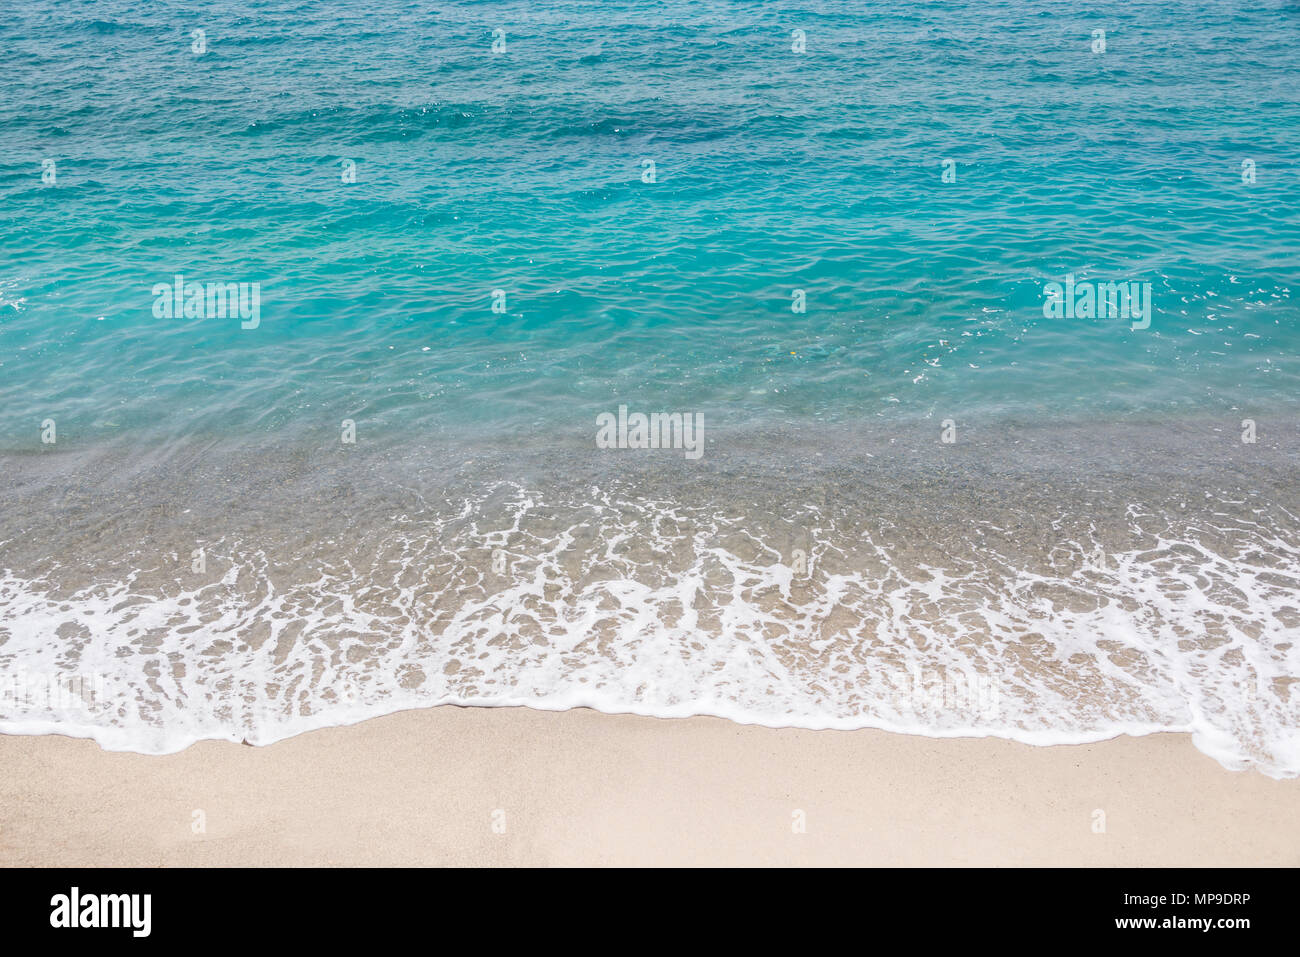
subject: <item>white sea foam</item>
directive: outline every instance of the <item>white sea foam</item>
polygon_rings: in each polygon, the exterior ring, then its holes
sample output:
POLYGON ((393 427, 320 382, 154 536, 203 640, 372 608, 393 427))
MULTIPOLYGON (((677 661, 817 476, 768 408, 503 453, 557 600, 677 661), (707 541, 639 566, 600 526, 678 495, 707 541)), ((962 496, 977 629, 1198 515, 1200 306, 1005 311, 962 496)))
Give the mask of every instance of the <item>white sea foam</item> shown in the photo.
POLYGON ((32 676, 100 675, 107 680, 90 708, 79 702, 0 699, 0 731, 91 736, 106 748, 164 754, 206 737, 267 743, 310 729, 441 703, 562 709, 581 707, 668 717, 707 714, 771 726, 874 728, 935 736, 999 736, 1035 744, 1077 743, 1164 730, 1192 732, 1196 746, 1231 768, 1255 767, 1276 778, 1300 774, 1300 551, 1289 512, 1282 525, 1243 503, 1210 503, 1193 518, 1131 505, 1122 523, 1129 547, 1103 549, 1067 522, 1041 548, 986 517, 934 543, 886 518, 869 524, 828 504, 809 504, 795 517, 758 522, 745 509, 644 498, 597 484, 553 501, 543 489, 505 483, 441 508, 392 515, 383 529, 341 545, 280 543, 273 549, 232 537, 207 545, 208 575, 190 576, 180 553, 118 577, 69 584, 65 569, 0 576, 0 667, 32 676), (808 553, 805 574, 794 548, 808 553))

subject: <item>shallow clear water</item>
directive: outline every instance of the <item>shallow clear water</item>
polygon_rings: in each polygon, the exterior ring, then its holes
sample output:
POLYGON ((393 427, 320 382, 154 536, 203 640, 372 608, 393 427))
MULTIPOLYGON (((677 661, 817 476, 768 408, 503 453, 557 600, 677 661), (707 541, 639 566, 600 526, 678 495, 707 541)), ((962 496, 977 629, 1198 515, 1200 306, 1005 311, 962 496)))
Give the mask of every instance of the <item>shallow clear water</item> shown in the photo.
POLYGON ((111 746, 164 751, 210 735, 268 741, 299 729, 442 700, 724 715, 767 723, 998 734, 1045 742, 1174 727, 1229 764, 1300 772, 1297 709, 1300 549, 1295 473, 1300 382, 1297 17, 1295 4, 1031 3, 663 4, 131 3, 13 4, 0 13, 0 442, 10 487, 0 534, 0 663, 9 675, 107 674, 118 703, 91 716, 0 697, 0 727, 92 733, 111 746), (702 415, 704 456, 595 449, 596 416, 619 409, 702 415), (1144 318, 1045 315, 1044 285, 1067 279, 1150 288, 1144 318), (158 315, 156 288, 187 280, 260 284, 257 317, 158 315), (984 699, 918 692, 929 676, 967 675, 984 699), (512 572, 489 586, 499 548, 512 572))
POLYGON ((1207 412, 1293 399, 1300 384, 1300 336, 1295 303, 1300 88, 1294 68, 1298 11, 1291 5, 1190 4, 1114 3, 1085 11, 1055 3, 817 5, 795 14, 767 4, 455 4, 430 12, 413 3, 160 5, 154 3, 20 3, 0 19, 0 201, 0 295, 5 445, 24 448, 48 414, 85 439, 135 428, 278 432, 353 417, 383 431, 472 423, 479 430, 581 431, 615 400, 703 410, 716 422, 941 415, 1207 412), (1044 320, 1042 285, 1069 275, 1153 284, 1150 329, 1111 319, 1044 320), (152 287, 180 273, 192 280, 261 282, 261 323, 154 318, 152 287), (206 29, 207 53, 193 55, 188 30, 206 29), (42 186, 41 160, 56 161, 57 186, 42 186), (807 54, 791 53, 793 28, 807 32, 807 54), (1091 52, 1093 28, 1107 29, 1106 53, 1091 52), (506 53, 490 53, 495 28, 506 29, 506 53), (806 290, 807 312, 792 313, 792 290, 806 290), (344 159, 356 162, 356 184, 341 183, 344 159), (644 159, 655 161, 657 183, 641 183, 644 159), (942 183, 943 159, 956 161, 956 183, 942 183), (492 313, 492 290, 506 292, 505 314, 492 313), (1256 163, 1256 183, 1242 184, 1245 159, 1256 163))

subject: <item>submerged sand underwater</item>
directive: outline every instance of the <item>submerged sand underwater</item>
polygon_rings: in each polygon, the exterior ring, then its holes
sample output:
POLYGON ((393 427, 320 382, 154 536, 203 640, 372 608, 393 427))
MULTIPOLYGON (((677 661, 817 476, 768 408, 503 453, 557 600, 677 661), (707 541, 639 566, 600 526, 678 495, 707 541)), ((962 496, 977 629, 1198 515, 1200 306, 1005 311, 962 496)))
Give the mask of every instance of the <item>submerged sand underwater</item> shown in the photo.
POLYGON ((1161 730, 1192 731, 1196 745, 1228 766, 1293 777, 1300 769, 1300 498, 1294 425, 1270 419, 1256 444, 1242 444, 1235 422, 1189 420, 1175 425, 965 426, 951 446, 926 422, 868 431, 717 433, 698 462, 669 450, 616 452, 559 441, 551 448, 455 440, 370 447, 189 445, 151 457, 109 446, 5 458, 11 483, 0 542, 0 664, 13 678, 0 705, 0 730, 91 735, 107 748, 169 753, 205 737, 265 744, 305 730, 444 703, 595 709, 668 717, 706 714, 773 726, 885 729, 934 736, 991 735, 1039 744, 1084 742, 1161 730), (49 689, 70 675, 78 682, 74 701, 49 689))

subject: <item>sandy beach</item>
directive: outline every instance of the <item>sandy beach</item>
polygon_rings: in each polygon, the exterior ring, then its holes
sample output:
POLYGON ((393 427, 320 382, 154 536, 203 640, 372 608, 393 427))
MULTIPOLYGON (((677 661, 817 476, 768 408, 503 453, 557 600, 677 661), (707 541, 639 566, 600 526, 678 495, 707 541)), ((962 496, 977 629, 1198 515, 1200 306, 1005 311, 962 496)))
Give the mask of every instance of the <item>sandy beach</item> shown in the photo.
POLYGON ((207 740, 168 757, 106 752, 92 741, 53 736, 0 736, 0 863, 6 866, 475 865, 965 865, 1207 866, 1300 864, 1300 780, 1274 780, 1255 772, 1231 772, 1195 749, 1187 735, 1162 734, 1077 746, 1034 747, 996 739, 932 739, 873 731, 775 730, 706 717, 674 720, 574 711, 438 707, 300 735, 261 749, 207 740))

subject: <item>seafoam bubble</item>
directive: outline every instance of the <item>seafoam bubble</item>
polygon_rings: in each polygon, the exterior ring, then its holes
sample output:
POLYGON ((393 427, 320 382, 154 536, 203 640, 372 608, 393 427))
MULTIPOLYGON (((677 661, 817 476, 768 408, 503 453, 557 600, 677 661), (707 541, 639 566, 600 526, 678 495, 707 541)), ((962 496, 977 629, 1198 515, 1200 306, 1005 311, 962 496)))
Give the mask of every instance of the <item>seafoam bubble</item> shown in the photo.
POLYGON ((212 737, 264 744, 306 730, 439 703, 595 709, 663 716, 709 714, 771 726, 873 728, 935 736, 995 735, 1035 744, 1077 743, 1164 730, 1192 732, 1196 745, 1228 766, 1284 777, 1300 773, 1297 701, 1300 546, 1294 514, 1216 496, 1199 509, 1130 503, 1107 528, 1082 519, 990 507, 965 522, 937 521, 899 499, 865 506, 847 496, 823 495, 756 513, 763 491, 747 490, 748 507, 608 476, 589 485, 483 482, 467 494, 408 498, 406 509, 368 516, 354 535, 227 536, 204 547, 212 574, 200 585, 166 564, 139 562, 131 573, 76 583, 60 566, 33 578, 8 569, 0 579, 0 664, 35 674, 107 674, 115 691, 96 711, 0 705, 0 730, 90 735, 107 748, 167 753, 212 737))

